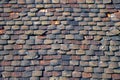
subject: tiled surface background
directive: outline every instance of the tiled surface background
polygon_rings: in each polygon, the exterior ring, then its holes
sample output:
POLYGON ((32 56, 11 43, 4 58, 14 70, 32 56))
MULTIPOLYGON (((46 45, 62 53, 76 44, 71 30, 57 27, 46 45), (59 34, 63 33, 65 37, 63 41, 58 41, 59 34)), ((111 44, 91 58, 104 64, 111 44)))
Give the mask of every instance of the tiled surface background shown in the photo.
POLYGON ((110 0, 0 0, 0 80, 120 80, 120 21, 119 8, 120 0, 114 0, 115 4, 114 3, 110 0), (117 6, 116 9, 115 5, 117 6))

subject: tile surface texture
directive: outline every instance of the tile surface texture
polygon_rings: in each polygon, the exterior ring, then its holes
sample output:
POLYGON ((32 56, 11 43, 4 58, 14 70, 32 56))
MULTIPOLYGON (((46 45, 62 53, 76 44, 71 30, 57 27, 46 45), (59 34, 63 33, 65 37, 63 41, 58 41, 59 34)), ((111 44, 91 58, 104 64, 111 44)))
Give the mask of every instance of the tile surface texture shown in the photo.
POLYGON ((0 0, 0 80, 120 80, 120 5, 120 0, 0 0))

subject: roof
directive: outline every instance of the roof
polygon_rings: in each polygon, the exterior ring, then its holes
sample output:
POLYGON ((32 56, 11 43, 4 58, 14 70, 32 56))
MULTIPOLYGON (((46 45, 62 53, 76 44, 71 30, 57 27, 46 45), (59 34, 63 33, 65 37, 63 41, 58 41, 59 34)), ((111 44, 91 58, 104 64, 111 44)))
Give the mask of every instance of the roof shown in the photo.
POLYGON ((113 3, 115 8, 118 9, 120 9, 120 0, 112 0, 113 3))

